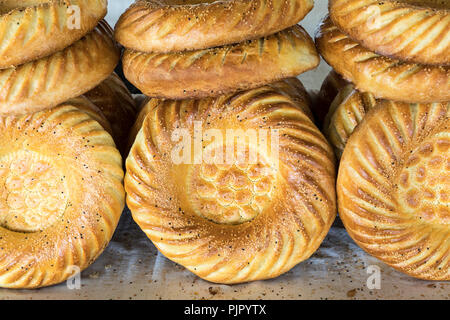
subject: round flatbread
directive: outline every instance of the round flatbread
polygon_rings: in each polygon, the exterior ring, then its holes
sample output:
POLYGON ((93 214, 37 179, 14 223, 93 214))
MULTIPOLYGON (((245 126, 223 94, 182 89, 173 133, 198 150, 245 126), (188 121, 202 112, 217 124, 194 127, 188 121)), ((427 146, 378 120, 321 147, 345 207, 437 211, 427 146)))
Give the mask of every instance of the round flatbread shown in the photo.
POLYGON ((137 1, 123 14, 116 25, 115 34, 117 40, 126 47, 133 50, 151 53, 164 53, 211 48, 256 39, 273 34, 296 24, 313 8, 313 0, 173 0, 146 0, 144 1, 137 1))
POLYGON ((317 46, 320 52, 329 65, 345 79, 353 83, 359 91, 373 93, 376 98, 412 103, 429 103, 450 101, 450 66, 430 66, 395 60, 375 53, 365 48, 340 31, 328 18, 321 26, 316 41, 317 46))
POLYGON ((370 50, 382 55, 409 62, 431 65, 450 65, 450 2, 446 0, 347 0, 330 0, 330 16, 334 23, 344 32, 370 50))
POLYGON ((67 48, 44 58, 24 64, 18 67, 0 70, 0 114, 7 115, 11 114, 20 115, 35 112, 54 107, 70 99, 78 96, 90 90, 99 84, 112 73, 120 58, 120 51, 112 37, 112 30, 105 21, 101 21, 93 31, 67 48))
POLYGON ((16 66, 50 55, 71 45, 93 30, 100 20, 104 18, 107 12, 107 0, 0 0, 0 69, 16 66))
POLYGON ((312 40, 303 28, 296 26, 271 36, 234 45, 195 51, 165 54, 153 53, 148 54, 134 51, 126 50, 123 59, 124 74, 130 82, 148 96, 159 98, 175 99, 200 98, 219 95, 257 87, 286 78, 296 76, 318 66, 320 60, 312 40))
POLYGON ((127 160, 126 188, 128 205, 136 222, 164 255, 204 279, 218 283, 232 284, 277 277, 311 256, 321 244, 336 216, 335 197, 335 170, 334 157, 331 147, 309 117, 287 96, 267 86, 235 94, 199 100, 165 101, 151 99, 155 106, 149 110, 127 160))
POLYGON ((85 269, 100 255, 112 237, 124 207, 123 171, 121 157, 110 135, 94 120, 75 106, 66 104, 46 111, 20 117, 10 116, 0 118, 0 287, 11 288, 37 288, 60 283, 76 273, 85 269))
POLYGON ((408 104, 383 101, 369 111, 348 141, 341 160, 337 185, 340 216, 349 234, 361 248, 398 270, 414 277, 430 280, 450 280, 450 164, 450 107, 450 103, 418 104, 408 104))

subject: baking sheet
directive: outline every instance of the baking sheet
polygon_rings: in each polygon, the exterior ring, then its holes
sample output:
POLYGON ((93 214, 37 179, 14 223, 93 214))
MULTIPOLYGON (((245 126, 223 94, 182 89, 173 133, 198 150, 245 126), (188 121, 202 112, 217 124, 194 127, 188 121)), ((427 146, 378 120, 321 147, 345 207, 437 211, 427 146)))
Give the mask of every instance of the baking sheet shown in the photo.
MULTIPOLYGON (((339 224, 335 224, 319 250, 309 259, 277 279, 232 286, 212 284, 204 281, 162 256, 134 223, 128 210, 126 209, 113 239, 101 257, 89 268, 83 272, 77 281, 37 290, 14 290, 0 289, 0 300, 7 299, 284 299, 408 299, 450 299, 450 283, 417 280, 398 272, 366 254, 358 248, 339 224), (375 275, 367 272, 379 269, 379 285, 376 289, 366 283, 375 275)), ((315 8, 301 24, 313 36, 321 18, 326 15, 327 0, 316 0, 315 8)), ((330 67, 323 63, 315 70, 305 74, 300 77, 308 90, 318 90, 330 67)), ((128 7, 132 0, 110 0, 110 10, 107 18, 112 26, 122 12, 128 7)))
POLYGON ((81 274, 79 289, 70 289, 65 282, 57 286, 36 290, 14 290, 0 289, 0 299, 217 299, 281 299, 285 300, 308 299, 450 299, 450 283, 416 280, 394 270, 366 254, 354 244, 342 227, 334 226, 319 250, 311 258, 277 279, 230 286, 213 284, 202 280, 179 266, 163 257, 134 223, 129 212, 125 211, 118 230, 106 251, 93 265, 81 274), (379 266, 381 275, 380 289, 368 289, 367 284, 369 266, 379 266))

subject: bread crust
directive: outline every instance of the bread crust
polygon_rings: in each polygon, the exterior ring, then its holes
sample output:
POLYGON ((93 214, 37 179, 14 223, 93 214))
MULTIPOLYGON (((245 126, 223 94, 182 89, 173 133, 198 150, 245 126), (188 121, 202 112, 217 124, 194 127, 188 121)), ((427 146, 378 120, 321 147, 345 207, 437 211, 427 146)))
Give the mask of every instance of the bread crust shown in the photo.
MULTIPOLYGON (((311 100, 308 93, 302 83, 298 78, 288 78, 266 85, 280 94, 287 95, 295 104, 301 110, 312 120, 315 120, 309 106, 311 100)), ((146 116, 153 108, 161 103, 156 98, 147 98, 143 100, 140 110, 132 127, 129 134, 128 144, 130 149, 133 144, 146 116)))
POLYGON ((112 130, 112 134, 117 145, 122 154, 125 154, 128 141, 129 132, 135 121, 137 113, 137 110, 134 99, 124 83, 114 72, 108 78, 99 85, 84 95, 87 98, 98 107, 111 125, 112 130))
POLYGON ((374 108, 370 110, 348 141, 340 163, 337 187, 338 192, 339 214, 349 234, 361 248, 396 269, 417 278, 429 280, 450 280, 450 244, 449 239, 450 223, 449 200, 448 193, 450 189, 448 158, 450 158, 450 103, 418 104, 410 104, 382 101, 374 108))
POLYGON ((328 140, 334 148, 337 157, 340 159, 349 138, 356 128, 362 121, 368 111, 376 106, 377 101, 371 93, 362 93, 355 89, 352 84, 349 84, 341 89, 332 103, 329 111, 323 125, 323 131, 328 140))
POLYGON ((271 36, 234 45, 188 52, 163 54, 154 53, 150 54, 126 50, 123 59, 124 73, 128 80, 148 96, 159 98, 177 99, 213 97, 223 94, 253 88, 285 78, 296 76, 317 66, 320 60, 312 40, 303 28, 296 26, 271 36))
POLYGON ((115 139, 112 128, 110 123, 103 113, 100 108, 90 101, 86 96, 83 95, 76 98, 73 98, 62 104, 63 105, 68 105, 73 106, 85 113, 100 124, 105 131, 106 131, 115 139))
POLYGON ((329 5, 330 16, 334 23, 344 32, 370 50, 382 55, 409 62, 433 65, 450 65, 450 5, 449 1, 433 0, 386 0, 382 1, 376 0, 330 0, 329 5))
POLYGON ((204 49, 236 43, 260 38, 280 31, 296 24, 310 12, 314 5, 312 0, 231 0, 207 1, 193 0, 184 1, 176 0, 147 0, 136 2, 123 14, 116 25, 115 34, 117 40, 126 47, 138 51, 150 53, 163 53, 204 49))
MULTIPOLYGON (((280 275, 311 256, 317 250, 327 233, 336 215, 335 200, 335 171, 334 156, 329 144, 307 115, 287 96, 265 86, 260 88, 224 96, 199 100, 165 101, 154 99, 131 151, 126 163, 127 171, 125 182, 128 204, 134 219, 161 252, 168 258, 183 266, 200 277, 211 282, 231 284, 273 278, 280 275), (170 154, 177 145, 171 140, 175 131, 180 128, 194 133, 194 123, 202 123, 203 129, 214 128, 223 132, 230 129, 279 129, 279 170, 273 175, 269 164, 261 160, 256 164, 245 163, 208 166, 205 162, 198 164, 175 164, 170 154), (243 174, 250 175, 253 180, 240 180, 251 185, 244 188, 236 185, 235 200, 242 208, 236 220, 235 203, 225 205, 222 191, 216 196, 204 188, 198 177, 211 176, 211 183, 219 190, 239 182, 234 179, 243 174), (249 204, 244 194, 253 191, 252 183, 261 187, 260 195, 249 204), (253 206, 260 206, 257 214, 253 206)), ((211 147, 211 143, 202 140, 204 150, 211 147)), ((257 152, 264 152, 260 144, 257 152)))
POLYGON ((37 0, 29 1, 3 0, 0 3, 0 69, 4 69, 19 65, 48 56, 69 46, 93 30, 100 20, 105 17, 107 10, 107 0, 37 0), (71 9, 73 5, 80 9, 80 21, 75 21, 75 14, 71 9), (74 24, 79 22, 79 26, 74 24))
POLYGON ((291 78, 287 78, 276 82, 270 83, 266 86, 268 86, 278 93, 288 96, 295 104, 299 108, 314 122, 314 117, 310 107, 311 103, 311 99, 309 95, 302 82, 297 78, 293 77, 291 78))
POLYGON ((316 119, 319 126, 323 126, 326 117, 329 112, 330 107, 333 101, 336 97, 342 88, 349 84, 347 81, 342 78, 339 74, 332 70, 327 76, 322 84, 321 88, 313 104, 312 111, 316 119))
POLYGON ((341 75, 347 80, 355 84, 356 88, 363 92, 372 92, 377 98, 412 103, 429 103, 450 101, 450 66, 429 66, 399 61, 388 58, 367 50, 342 32, 327 18, 321 26, 316 41, 319 51, 327 62, 341 75))
POLYGON ((112 37, 112 30, 106 22, 102 21, 93 31, 69 47, 47 57, 13 68, 0 70, 0 114, 11 114, 20 115, 54 107, 70 99, 78 96, 95 87, 112 73, 119 60, 119 49, 112 37))
POLYGON ((0 201, 2 212, 0 219, 0 287, 7 288, 38 288, 52 285, 62 282, 79 271, 87 268, 103 251, 112 237, 124 207, 123 171, 121 157, 110 135, 92 118, 74 106, 66 104, 52 109, 20 117, 12 116, 0 116, 0 154, 2 190, 0 201))

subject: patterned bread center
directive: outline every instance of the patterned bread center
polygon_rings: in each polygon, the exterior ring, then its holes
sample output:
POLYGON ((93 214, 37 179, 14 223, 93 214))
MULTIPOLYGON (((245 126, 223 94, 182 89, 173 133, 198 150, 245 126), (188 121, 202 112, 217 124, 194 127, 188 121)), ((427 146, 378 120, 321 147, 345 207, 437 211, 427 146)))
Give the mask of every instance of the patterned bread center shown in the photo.
POLYGON ((273 166, 257 152, 253 153, 256 157, 257 161, 250 160, 248 151, 247 150, 245 160, 227 161, 223 164, 209 164, 203 163, 192 168, 193 170, 190 180, 190 201, 195 213, 199 216, 218 224, 223 224, 236 225, 248 222, 254 219, 271 203, 275 187, 275 171, 273 166))
POLYGON ((418 219, 422 221, 446 225, 450 224, 450 140, 446 139, 435 138, 433 141, 428 141, 418 149, 411 153, 402 171, 399 176, 398 191, 398 198, 401 206, 408 213, 413 215, 418 219))
POLYGON ((53 165, 51 160, 44 156, 33 152, 20 151, 5 156, 0 159, 0 226, 8 229, 12 231, 23 232, 36 232, 41 231, 49 227, 53 224, 61 217, 65 210, 68 200, 68 195, 65 176, 53 165))

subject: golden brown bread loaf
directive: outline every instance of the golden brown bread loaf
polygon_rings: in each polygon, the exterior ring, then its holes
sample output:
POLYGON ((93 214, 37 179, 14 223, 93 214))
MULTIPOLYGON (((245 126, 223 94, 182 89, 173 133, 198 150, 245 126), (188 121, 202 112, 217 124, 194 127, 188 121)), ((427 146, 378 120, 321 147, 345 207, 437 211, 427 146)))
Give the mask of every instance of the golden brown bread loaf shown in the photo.
POLYGON ((348 141, 341 160, 337 185, 340 216, 347 230, 356 243, 369 253, 400 271, 418 278, 430 280, 450 280, 450 211, 449 207, 450 195, 450 118, 450 103, 416 104, 408 104, 383 101, 370 110, 348 141))
POLYGON ((126 47, 135 51, 154 53, 164 53, 189 50, 196 50, 231 44, 259 38, 276 33, 298 23, 313 7, 313 0, 173 0, 146 0, 144 1, 137 1, 122 15, 117 24, 115 34, 117 40, 126 47))
POLYGON ((450 101, 450 66, 429 66, 395 60, 377 54, 366 49, 343 33, 327 18, 320 28, 316 43, 319 50, 326 61, 345 79, 355 84, 356 88, 363 92, 372 92, 377 98, 414 103, 429 103, 450 101))
POLYGON ((349 84, 342 88, 332 103, 328 114, 324 122, 323 131, 328 140, 334 148, 337 157, 341 158, 343 152, 346 144, 349 138, 356 128, 361 122, 368 111, 376 105, 377 101, 371 93, 362 93, 355 89, 352 84, 349 84))
POLYGON ((112 30, 105 21, 101 21, 93 31, 69 47, 45 58, 30 62, 15 68, 0 70, 0 114, 12 114, 19 115, 34 112, 53 107, 70 99, 78 96, 95 87, 112 73, 119 59, 119 50, 112 37, 112 30))
POLYGON ((173 99, 198 98, 219 95, 256 87, 285 78, 296 76, 317 66, 320 60, 312 40, 303 28, 296 26, 271 36, 257 40, 244 42, 239 44, 196 51, 164 54, 154 53, 149 54, 126 50, 123 59, 124 72, 127 79, 148 96, 173 99))
POLYGON ((336 215, 335 198, 335 168, 333 150, 308 116, 288 96, 279 93, 268 86, 230 95, 199 100, 165 101, 150 99, 151 106, 127 160, 127 173, 125 181, 128 205, 136 222, 164 255, 202 278, 212 282, 232 284, 276 277, 308 258, 317 250, 327 233, 336 215), (219 139, 220 134, 226 135, 232 129, 240 138, 219 139), (245 138, 257 131, 260 143, 245 138), (188 162, 178 161, 180 153, 186 152, 188 162), (180 135, 187 137, 186 144, 176 142, 180 135), (271 139, 264 139, 263 132, 267 132, 271 139), (278 136, 279 148, 266 146, 274 146, 278 136), (221 149, 225 158, 220 161, 221 149), (236 150, 239 156, 231 158, 236 150))
POLYGON ((63 49, 75 42, 94 29, 98 22, 107 14, 107 0, 19 0, 1 0, 0 5, 0 70, 18 65, 47 56, 63 49), (79 10, 79 18, 73 9, 76 5, 79 10))
POLYGON ((137 109, 134 100, 126 86, 120 78, 114 73, 99 85, 84 95, 100 109, 112 127, 112 134, 119 150, 124 154, 128 142, 128 138, 130 129, 133 125, 136 118, 137 109))
POLYGON ((450 65, 450 1, 444 0, 335 0, 330 0, 330 16, 334 23, 344 32, 370 50, 382 55, 406 61, 424 64, 443 65, 450 65))
POLYGON ((74 106, 65 105, 48 110, 20 117, 10 116, 0 117, 0 213, 0 287, 11 288, 35 288, 53 285, 62 282, 77 271, 86 269, 104 250, 111 238, 118 222, 124 206, 123 172, 120 154, 116 148, 110 135, 95 121, 74 106))

